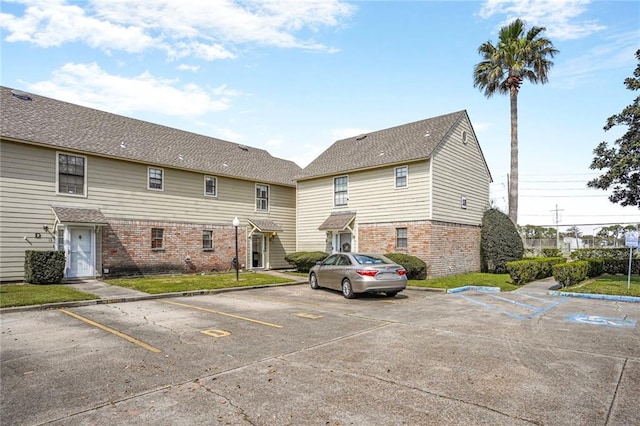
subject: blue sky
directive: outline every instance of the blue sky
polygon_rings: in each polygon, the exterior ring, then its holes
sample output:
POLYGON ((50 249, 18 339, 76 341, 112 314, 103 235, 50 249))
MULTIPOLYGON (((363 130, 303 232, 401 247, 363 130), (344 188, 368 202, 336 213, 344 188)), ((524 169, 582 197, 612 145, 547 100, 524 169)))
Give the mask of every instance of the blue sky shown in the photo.
POLYGON ((136 1, 10 0, 1 2, 2 85, 50 97, 268 150, 274 156, 293 160, 302 167, 338 139, 464 109, 468 111, 494 180, 491 186, 494 205, 506 210, 506 183, 509 170, 509 99, 499 94, 489 99, 473 86, 472 69, 480 59, 476 48, 487 40, 495 42, 499 28, 519 16, 529 25, 546 26, 545 34, 559 51, 547 85, 523 84, 519 97, 520 177, 519 224, 553 225, 553 210, 560 209, 560 226, 576 224, 586 233, 599 224, 640 222, 640 209, 632 207, 623 208, 608 201, 605 191, 586 189, 586 182, 599 174, 589 168, 597 143, 616 140, 625 129, 602 130, 606 119, 631 103, 637 94, 624 88, 623 82, 638 65, 633 54, 640 46, 640 1, 536 1, 530 0, 442 1, 351 1, 189 0, 136 1))

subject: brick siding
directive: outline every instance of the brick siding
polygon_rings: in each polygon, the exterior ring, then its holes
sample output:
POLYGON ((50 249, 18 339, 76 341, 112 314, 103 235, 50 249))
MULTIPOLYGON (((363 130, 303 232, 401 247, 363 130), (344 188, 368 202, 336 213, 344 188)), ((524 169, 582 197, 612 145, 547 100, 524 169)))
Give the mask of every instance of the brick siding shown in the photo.
MULTIPOLYGON (((109 225, 102 228, 102 269, 110 272, 102 274, 108 277, 165 273, 194 273, 216 271, 227 271, 232 269, 232 260, 235 255, 235 228, 231 226, 204 224, 130 220, 110 220, 109 225), (151 228, 163 228, 163 249, 151 249, 151 228), (213 230, 213 250, 202 249, 203 230, 213 230)), ((238 244, 240 264, 242 269, 246 255, 246 228, 238 227, 238 244)))
POLYGON ((384 253, 397 252, 415 256, 423 260, 427 265, 427 277, 436 277, 469 272, 480 272, 480 227, 440 222, 424 221, 417 222, 402 222, 367 224, 358 224, 358 250, 384 253), (396 247, 396 228, 407 228, 407 248, 396 247))

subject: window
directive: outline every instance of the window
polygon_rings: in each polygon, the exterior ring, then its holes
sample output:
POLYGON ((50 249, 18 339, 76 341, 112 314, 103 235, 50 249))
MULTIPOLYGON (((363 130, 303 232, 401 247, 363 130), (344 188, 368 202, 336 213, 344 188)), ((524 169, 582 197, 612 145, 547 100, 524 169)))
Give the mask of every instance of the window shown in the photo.
POLYGON ((85 196, 86 172, 86 161, 85 157, 59 153, 58 156, 58 175, 58 186, 57 188, 58 194, 67 194, 85 196))
POLYGON ((334 202, 335 206, 348 206, 348 179, 347 175, 342 177, 334 178, 334 202))
POLYGON ((407 187, 408 181, 408 166, 404 166, 400 167, 396 167, 395 170, 395 188, 402 188, 407 187))
POLYGON ((396 247, 399 248, 407 248, 408 244, 407 233, 407 228, 396 228, 396 247))
POLYGON ((203 249, 206 250, 212 250, 213 248, 213 231, 209 230, 203 230, 203 249))
POLYGON ((461 208, 463 209, 467 209, 467 198, 463 196, 461 198, 461 208))
POLYGON ((152 228, 151 233, 151 248, 154 249, 162 249, 163 247, 163 229, 159 228, 152 228))
POLYGON ((256 184, 256 211, 269 211, 269 185, 256 184))
POLYGON ((215 177, 205 176, 205 195, 207 196, 211 196, 216 197, 217 195, 217 180, 215 177))
POLYGON ((157 190, 163 190, 163 169, 150 167, 148 169, 148 189, 157 190))

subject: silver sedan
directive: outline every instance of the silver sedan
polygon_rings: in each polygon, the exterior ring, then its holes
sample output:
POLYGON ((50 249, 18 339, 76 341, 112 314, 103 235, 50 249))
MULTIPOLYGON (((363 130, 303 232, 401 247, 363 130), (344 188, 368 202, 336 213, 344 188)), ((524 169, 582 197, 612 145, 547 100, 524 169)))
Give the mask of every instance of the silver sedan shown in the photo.
POLYGON ((323 287, 342 291, 344 297, 349 299, 354 298, 356 293, 383 293, 392 298, 399 292, 405 289, 407 285, 406 269, 380 254, 358 253, 337 253, 331 255, 311 268, 309 275, 309 282, 312 289, 323 287))

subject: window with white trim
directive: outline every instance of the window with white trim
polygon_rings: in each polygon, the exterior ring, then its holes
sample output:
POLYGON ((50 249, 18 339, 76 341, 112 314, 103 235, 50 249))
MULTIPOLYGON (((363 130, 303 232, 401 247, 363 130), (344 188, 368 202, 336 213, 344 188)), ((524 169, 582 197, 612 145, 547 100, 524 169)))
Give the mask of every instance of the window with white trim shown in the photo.
POLYGON ((408 246, 407 228, 396 228, 396 247, 399 248, 407 248, 408 246))
POLYGON ((57 194, 84 196, 86 195, 86 157, 68 154, 58 153, 57 170, 57 194))
POLYGON ((403 166, 399 167, 395 167, 395 188, 403 188, 407 187, 408 183, 408 166, 403 166))
POLYGON ((343 206, 348 206, 348 176, 343 176, 341 177, 334 178, 334 204, 336 207, 343 206))
POLYGON ((217 195, 217 177, 205 176, 204 180, 205 190, 205 195, 208 196, 216 197, 217 195))
POLYGON ((213 231, 211 230, 203 230, 203 250, 212 250, 213 248, 213 231))
POLYGON ((269 186, 262 184, 256 184, 256 211, 269 211, 269 186))
POLYGON ((148 189, 153 190, 158 190, 162 191, 163 187, 164 179, 163 180, 164 173, 163 169, 159 168, 152 167, 148 167, 148 189))

